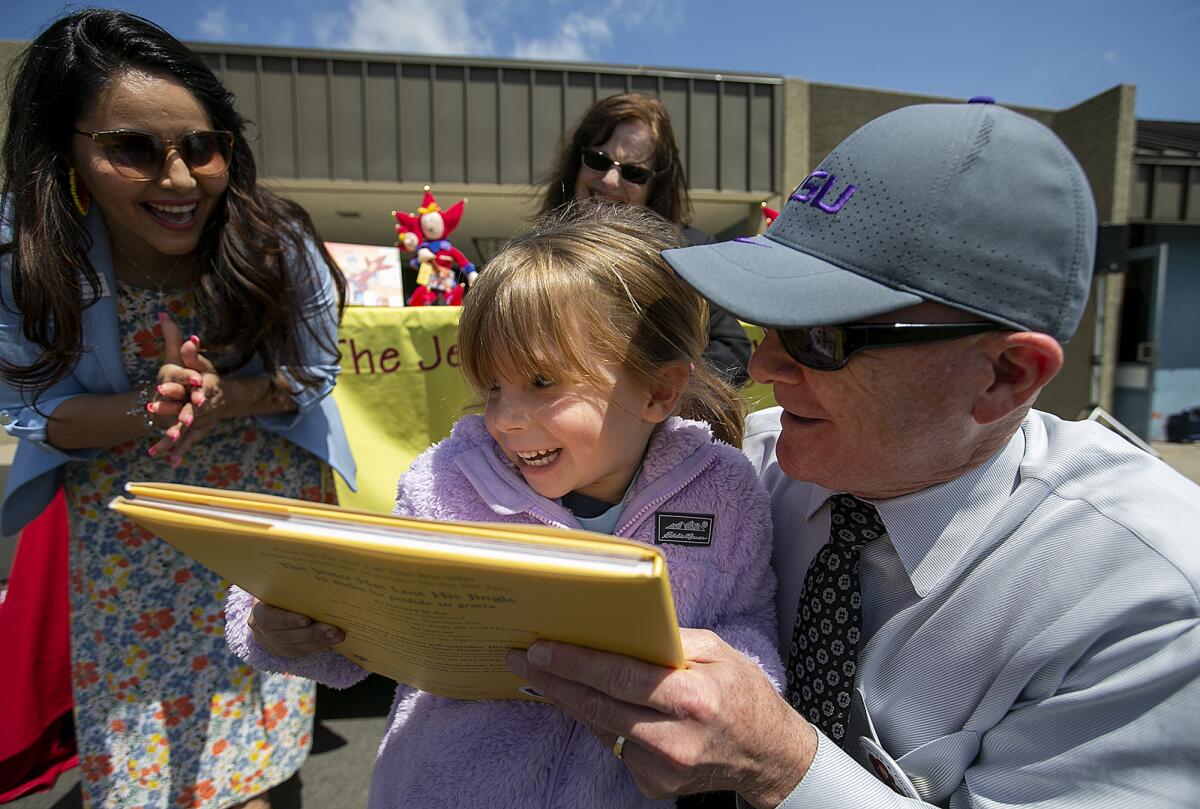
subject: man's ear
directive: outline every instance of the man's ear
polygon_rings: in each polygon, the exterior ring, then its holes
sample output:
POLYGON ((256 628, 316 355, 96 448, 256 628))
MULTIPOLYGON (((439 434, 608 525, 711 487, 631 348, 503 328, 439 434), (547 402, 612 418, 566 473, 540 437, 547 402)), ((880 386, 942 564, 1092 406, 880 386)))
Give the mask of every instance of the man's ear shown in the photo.
POLYGON ((689 381, 689 370, 682 362, 674 362, 661 366, 657 371, 654 384, 648 392, 642 416, 643 420, 655 424, 663 422, 674 413, 689 381))
POLYGON ((984 344, 992 375, 990 385, 977 395, 972 414, 976 422, 982 425, 996 422, 1013 412, 1032 403, 1037 394, 1061 369, 1063 362, 1063 348, 1052 336, 1034 332, 1007 332, 996 335, 996 339, 984 344))

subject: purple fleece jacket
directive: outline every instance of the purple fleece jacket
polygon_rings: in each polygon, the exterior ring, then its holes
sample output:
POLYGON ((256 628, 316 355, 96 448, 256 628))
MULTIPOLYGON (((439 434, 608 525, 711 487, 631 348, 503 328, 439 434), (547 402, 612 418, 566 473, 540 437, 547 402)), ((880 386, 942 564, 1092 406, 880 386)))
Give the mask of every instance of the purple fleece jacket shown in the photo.
MULTIPOLYGON (((598 807, 673 807, 674 801, 653 801, 641 795, 621 763, 606 746, 554 706, 520 701, 460 701, 441 698, 400 684, 397 688, 387 731, 379 747, 370 790, 370 809, 456 807, 591 809, 598 807)), ((708 424, 671 418, 654 432, 640 472, 630 489, 615 535, 655 544, 656 512, 713 515, 712 541, 707 547, 662 543, 680 626, 710 628, 761 666, 778 687, 782 673, 775 642, 774 577, 770 564, 771 533, 768 497, 746 458, 736 448, 714 441, 708 424)), ((480 416, 468 416, 456 424, 450 437, 418 456, 400 482, 395 514, 433 518, 580 527, 572 513, 530 489, 487 432, 480 416)), ((367 672, 336 652, 291 659, 276 658, 257 645, 245 622, 254 598, 234 587, 226 606, 228 644, 233 651, 256 668, 305 676, 342 689, 362 679, 367 672)))

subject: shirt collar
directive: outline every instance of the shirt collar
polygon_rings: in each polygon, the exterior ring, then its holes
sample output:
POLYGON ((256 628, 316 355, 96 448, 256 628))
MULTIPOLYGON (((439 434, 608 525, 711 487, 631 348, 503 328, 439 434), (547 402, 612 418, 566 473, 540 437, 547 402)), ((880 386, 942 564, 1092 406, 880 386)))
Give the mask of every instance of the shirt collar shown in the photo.
MULTIPOLYGON (((1017 430, 1003 448, 982 464, 956 479, 903 496, 871 502, 878 510, 894 549, 904 565, 916 593, 923 598, 949 572, 992 521, 1020 481, 1020 466, 1025 450, 1024 430, 1017 430)), ((805 517, 809 520, 834 495, 842 492, 813 484, 805 517)))

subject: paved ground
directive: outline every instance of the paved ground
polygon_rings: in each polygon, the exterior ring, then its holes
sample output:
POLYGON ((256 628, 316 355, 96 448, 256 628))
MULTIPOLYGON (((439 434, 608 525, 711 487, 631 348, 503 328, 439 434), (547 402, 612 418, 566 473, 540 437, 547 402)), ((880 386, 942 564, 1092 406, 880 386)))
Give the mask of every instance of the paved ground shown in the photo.
POLYGON ((1151 446, 1162 455, 1164 460, 1182 474, 1200 485, 1200 443, 1183 443, 1151 442, 1151 446))

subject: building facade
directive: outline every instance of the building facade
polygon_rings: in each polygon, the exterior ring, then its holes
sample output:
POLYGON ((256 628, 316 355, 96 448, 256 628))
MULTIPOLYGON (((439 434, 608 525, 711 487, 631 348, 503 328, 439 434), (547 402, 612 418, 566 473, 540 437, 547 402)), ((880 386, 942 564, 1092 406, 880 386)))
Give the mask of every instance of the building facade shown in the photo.
MULTIPOLYGON (((691 189, 695 225, 724 239, 761 230, 760 203, 776 207, 839 140, 870 119, 904 105, 948 99, 810 82, 778 75, 720 73, 632 66, 458 58, 190 43, 235 94, 240 111, 250 120, 260 175, 277 191, 308 208, 322 236, 330 241, 386 245, 394 240, 392 209, 414 210, 428 184, 442 203, 470 200, 454 241, 474 262, 485 260, 536 212, 539 184, 561 137, 594 100, 619 92, 640 92, 658 96, 669 106, 691 189)), ((1016 108, 1055 129, 1080 160, 1096 194, 1102 231, 1097 281, 1085 321, 1067 348, 1067 367, 1039 399, 1040 406, 1072 419, 1097 402, 1111 411, 1116 387, 1122 284, 1111 282, 1125 268, 1129 234, 1130 183, 1135 131, 1133 86, 1122 85, 1062 110, 1016 108)), ((21 43, 0 43, 0 68, 18 54, 21 43)))
POLYGON ((1200 124, 1162 121, 1139 121, 1133 159, 1127 252, 1123 274, 1123 301, 1118 339, 1113 411, 1117 418, 1143 437, 1160 440, 1166 437, 1166 419, 1173 414, 1200 406, 1200 124))

